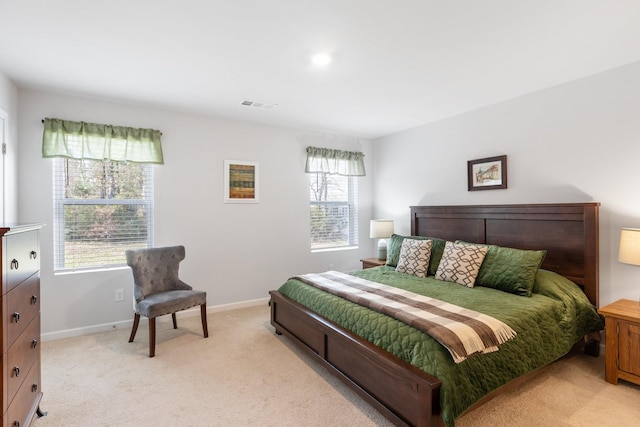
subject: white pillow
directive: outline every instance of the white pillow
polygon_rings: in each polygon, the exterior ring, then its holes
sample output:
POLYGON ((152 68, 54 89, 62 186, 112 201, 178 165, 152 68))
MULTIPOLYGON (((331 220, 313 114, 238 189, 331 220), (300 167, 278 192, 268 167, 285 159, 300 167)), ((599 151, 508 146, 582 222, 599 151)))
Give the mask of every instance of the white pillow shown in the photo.
POLYGON ((442 258, 435 274, 436 279, 457 283, 469 287, 473 287, 477 276, 488 249, 488 246, 468 244, 457 244, 450 241, 446 242, 442 258))
POLYGON ((431 253, 432 241, 428 240, 404 239, 402 244, 396 271, 413 275, 419 277, 426 277, 428 272, 429 261, 431 253))

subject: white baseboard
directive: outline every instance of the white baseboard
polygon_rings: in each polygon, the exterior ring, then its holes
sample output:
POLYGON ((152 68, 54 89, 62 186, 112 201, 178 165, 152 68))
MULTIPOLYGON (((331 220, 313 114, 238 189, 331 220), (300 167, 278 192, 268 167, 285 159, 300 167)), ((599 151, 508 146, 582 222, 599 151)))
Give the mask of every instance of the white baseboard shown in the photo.
MULTIPOLYGON (((44 333, 41 336, 41 341, 43 342, 102 332, 110 331, 122 328, 130 329, 133 322, 133 312, 130 320, 126 320, 71 329, 44 333)), ((266 297, 259 299, 207 307, 207 312, 212 313, 221 312, 267 304, 270 298, 266 297)), ((190 317, 199 315, 200 311, 198 307, 192 309, 181 311, 178 315, 181 317, 190 317)), ((169 321, 170 317, 158 317, 158 322, 169 321)), ((148 322, 146 318, 142 317, 140 324, 148 322)))

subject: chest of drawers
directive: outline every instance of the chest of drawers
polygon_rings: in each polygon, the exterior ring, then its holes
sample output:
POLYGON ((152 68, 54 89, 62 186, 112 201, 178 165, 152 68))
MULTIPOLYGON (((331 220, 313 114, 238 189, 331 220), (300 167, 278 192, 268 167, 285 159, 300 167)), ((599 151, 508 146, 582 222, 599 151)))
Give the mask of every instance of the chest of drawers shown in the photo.
POLYGON ((40 362, 40 317, 39 230, 42 225, 0 225, 0 235, 2 239, 2 262, 0 266, 2 281, 1 310, 2 360, 1 376, 2 404, 1 427, 22 427, 29 426, 36 415, 42 415, 39 406, 42 396, 40 362))

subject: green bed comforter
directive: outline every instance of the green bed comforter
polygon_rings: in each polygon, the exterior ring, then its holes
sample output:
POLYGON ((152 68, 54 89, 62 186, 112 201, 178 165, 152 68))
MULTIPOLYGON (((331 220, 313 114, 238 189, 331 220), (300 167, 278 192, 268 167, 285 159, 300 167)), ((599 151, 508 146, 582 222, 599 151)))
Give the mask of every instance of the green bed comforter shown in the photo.
POLYGON ((500 346, 499 352, 474 356, 456 365, 447 350, 433 338, 401 322, 295 280, 289 280, 279 289, 280 293, 306 306, 337 324, 351 331, 441 380, 441 407, 445 424, 450 427, 455 426, 455 419, 486 394, 514 379, 561 357, 585 334, 603 329, 602 319, 583 293, 575 284, 552 272, 541 270, 537 272, 532 297, 524 297, 485 287, 470 288, 437 280, 432 277, 420 278, 397 272, 391 267, 385 266, 353 272, 353 275, 425 295, 490 315, 508 324, 517 332, 516 338, 500 346))

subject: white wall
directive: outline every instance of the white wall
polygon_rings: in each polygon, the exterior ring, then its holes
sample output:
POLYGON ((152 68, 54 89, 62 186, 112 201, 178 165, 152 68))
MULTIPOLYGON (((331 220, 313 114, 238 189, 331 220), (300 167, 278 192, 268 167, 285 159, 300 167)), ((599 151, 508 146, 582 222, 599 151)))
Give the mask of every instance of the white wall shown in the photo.
POLYGON ((574 202, 600 201, 600 300, 602 305, 619 298, 637 299, 640 293, 640 269, 616 262, 620 227, 640 227, 640 194, 636 187, 640 174, 636 161, 640 153, 640 64, 635 64, 380 139, 362 142, 369 177, 361 179, 360 250, 311 254, 308 248, 307 179, 303 172, 304 146, 297 139, 304 131, 213 118, 97 100, 18 89, 0 73, 0 106, 19 121, 11 129, 12 139, 19 142, 19 221, 47 223, 42 234, 42 328, 46 337, 78 327, 81 332, 131 319, 131 278, 128 270, 60 275, 52 274, 52 231, 51 160, 41 158, 42 117, 50 117, 162 129, 166 164, 156 167, 156 245, 185 244, 188 254, 180 269, 185 280, 208 292, 208 305, 219 306, 264 298, 290 275, 332 268, 345 271, 360 268, 359 259, 374 255, 374 244, 368 237, 369 218, 394 218, 397 232, 409 233, 409 205, 420 205, 574 202), (222 171, 224 159, 260 161, 260 203, 253 205, 223 204, 222 171), (467 192, 466 160, 508 154, 508 190, 467 192), (126 288, 126 302, 114 303, 114 290, 126 288))
POLYGON ((18 151, 17 125, 18 91, 14 83, 0 70, 0 108, 4 123, 5 131, 4 139, 7 146, 7 154, 3 157, 0 153, 0 205, 0 222, 16 222, 18 218, 17 177, 18 151))
MULTIPOLYGON (((303 131, 132 106, 118 103, 25 90, 19 90, 20 169, 20 221, 46 222, 42 235, 41 287, 42 297, 42 331, 46 336, 76 328, 86 331, 97 325, 107 325, 132 318, 130 270, 54 275, 52 257, 52 160, 41 158, 42 118, 47 117, 158 129, 163 132, 164 165, 155 167, 155 246, 185 244, 187 256, 181 265, 181 277, 193 286, 208 292, 208 306, 218 306, 266 298, 269 290, 276 288, 292 275, 331 268, 344 271, 360 268, 359 258, 374 255, 374 245, 368 234, 368 222, 371 217, 371 175, 360 179, 361 212, 360 249, 311 254, 309 246, 308 179, 304 172, 305 146, 297 140, 303 131), (223 163, 225 159, 258 161, 260 168, 260 202, 256 204, 223 204, 223 163), (125 302, 114 302, 114 293, 119 287, 126 290, 125 302)), ((371 141, 363 140, 360 147, 344 147, 348 149, 360 149, 366 154, 367 166, 371 172, 371 141)))
POLYGON ((374 140, 374 216, 395 218, 397 232, 409 233, 409 205, 508 204, 600 201, 600 306, 621 298, 637 299, 640 295, 640 268, 617 262, 620 227, 640 227, 640 166, 640 63, 620 68, 390 136, 374 140), (508 155, 508 189, 467 192, 467 160, 503 155, 508 155))

